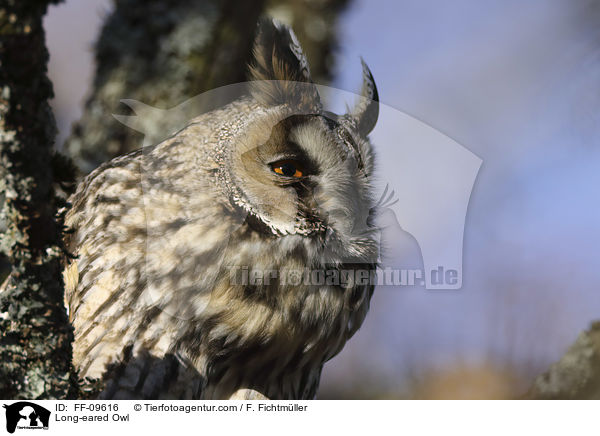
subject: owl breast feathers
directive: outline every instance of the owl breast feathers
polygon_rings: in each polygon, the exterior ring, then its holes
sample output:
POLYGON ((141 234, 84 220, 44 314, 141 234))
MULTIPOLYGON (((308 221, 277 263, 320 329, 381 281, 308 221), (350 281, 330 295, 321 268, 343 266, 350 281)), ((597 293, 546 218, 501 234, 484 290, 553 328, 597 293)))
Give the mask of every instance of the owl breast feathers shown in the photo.
POLYGON ((74 363, 81 377, 96 380, 100 399, 229 398, 244 388, 271 399, 306 399, 315 397, 323 364, 338 353, 364 320, 373 289, 371 282, 357 279, 374 272, 378 251, 371 219, 374 212, 370 181, 373 169, 373 152, 367 138, 378 116, 377 92, 370 72, 364 63, 363 96, 351 112, 340 116, 323 110, 304 55, 291 29, 275 22, 263 21, 259 26, 247 95, 221 108, 192 119, 186 127, 164 141, 110 161, 89 174, 72 197, 66 224, 74 230, 67 242, 75 258, 65 267, 66 299, 75 330, 74 363))

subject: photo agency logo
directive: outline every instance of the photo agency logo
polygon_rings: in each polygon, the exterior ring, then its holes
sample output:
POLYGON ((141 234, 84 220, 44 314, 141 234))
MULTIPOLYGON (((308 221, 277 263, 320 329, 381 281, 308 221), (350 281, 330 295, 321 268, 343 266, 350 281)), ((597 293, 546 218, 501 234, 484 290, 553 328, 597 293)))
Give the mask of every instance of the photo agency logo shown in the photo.
POLYGON ((420 120, 379 102, 369 69, 363 63, 364 81, 362 95, 310 83, 300 82, 256 81, 226 86, 199 95, 171 109, 159 109, 131 99, 121 101, 133 111, 133 115, 112 115, 121 123, 144 134, 141 174, 147 224, 146 260, 149 298, 160 299, 163 293, 154 290, 164 286, 164 264, 177 264, 179 281, 184 270, 195 271, 195 279, 212 284, 227 270, 232 284, 267 285, 271 279, 279 283, 324 285, 370 284, 380 286, 419 286, 429 289, 461 289, 463 280, 463 237, 468 203, 482 160, 460 144, 420 120), (252 244, 239 247, 240 238, 251 238, 240 229, 246 225, 266 236, 297 241, 304 237, 316 243, 304 245, 306 252, 319 258, 312 268, 277 268, 277 260, 292 255, 281 242, 281 256, 251 256, 252 244), (294 103, 260 107, 246 96, 258 89, 273 94, 274 90, 293 89, 294 103), (202 218, 221 213, 214 201, 220 196, 228 199, 237 214, 237 230, 227 220, 202 222, 202 218), (324 109, 327 103, 358 102, 342 116, 324 109), (414 255, 409 267, 403 258, 407 239, 414 255), (194 197, 184 194, 195 183, 212 192, 194 191, 194 197), (305 104, 303 94, 319 100, 317 104, 305 104), (210 174, 211 180, 198 181, 202 174, 210 174), (208 248, 200 250, 205 240, 208 248))
POLYGON ((49 423, 51 412, 43 407, 31 402, 22 401, 7 405, 2 405, 5 409, 6 425, 7 432, 12 434, 17 430, 33 430, 42 429, 47 430, 49 427, 49 423))

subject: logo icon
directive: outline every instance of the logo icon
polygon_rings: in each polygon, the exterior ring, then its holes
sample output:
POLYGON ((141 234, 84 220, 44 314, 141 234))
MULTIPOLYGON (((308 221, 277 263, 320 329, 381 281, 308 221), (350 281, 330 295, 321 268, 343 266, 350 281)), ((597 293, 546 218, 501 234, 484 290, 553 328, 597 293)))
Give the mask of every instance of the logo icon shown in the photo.
POLYGON ((51 412, 43 407, 31 402, 22 401, 8 405, 4 405, 6 417, 6 428, 9 433, 14 433, 16 429, 48 429, 51 412))

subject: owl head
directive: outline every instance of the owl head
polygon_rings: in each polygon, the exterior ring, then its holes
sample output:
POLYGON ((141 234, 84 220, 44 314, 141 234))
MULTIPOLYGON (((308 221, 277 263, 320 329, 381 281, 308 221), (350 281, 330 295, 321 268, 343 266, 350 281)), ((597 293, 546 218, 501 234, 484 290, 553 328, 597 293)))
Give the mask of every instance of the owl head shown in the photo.
POLYGON ((300 241, 321 250, 320 256, 330 254, 332 262, 342 257, 354 261, 371 261, 376 253, 370 216, 373 212, 372 185, 374 158, 368 135, 376 123, 379 111, 377 90, 371 72, 363 61, 363 80, 362 93, 354 107, 345 114, 339 115, 323 110, 317 84, 312 81, 307 59, 291 29, 273 20, 264 20, 260 22, 254 48, 254 60, 250 67, 250 96, 245 110, 251 110, 251 116, 228 127, 225 134, 237 138, 227 149, 226 177, 233 202, 247 214, 247 223, 267 235, 287 241, 300 241))

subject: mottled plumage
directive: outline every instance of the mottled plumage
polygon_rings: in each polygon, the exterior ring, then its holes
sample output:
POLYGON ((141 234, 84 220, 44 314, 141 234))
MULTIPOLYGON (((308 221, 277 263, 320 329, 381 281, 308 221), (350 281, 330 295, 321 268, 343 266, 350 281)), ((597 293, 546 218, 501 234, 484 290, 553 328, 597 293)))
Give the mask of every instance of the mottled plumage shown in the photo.
POLYGON ((373 205, 370 181, 373 169, 373 153, 366 137, 377 119, 376 89, 365 65, 364 98, 349 115, 340 116, 323 112, 302 51, 290 29, 270 21, 261 23, 257 40, 249 95, 190 121, 187 127, 160 143, 105 163, 85 179, 72 197, 66 224, 74 230, 68 241, 70 250, 78 257, 66 266, 67 302, 75 329, 74 362, 81 376, 101 380, 101 398, 229 398, 240 389, 252 389, 271 399, 305 399, 315 397, 323 364, 339 352, 366 316, 373 287, 369 284, 301 283, 280 279, 303 269, 373 270, 378 254, 372 224, 373 205), (278 271, 274 279, 251 284, 232 278, 239 271, 278 271), (299 176, 287 174, 297 168, 299 176))

